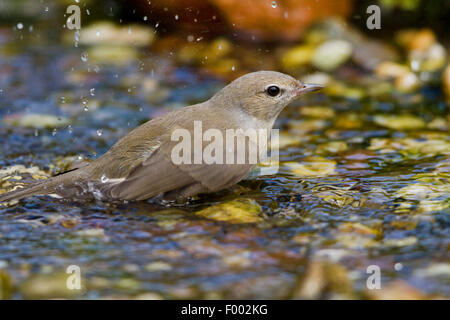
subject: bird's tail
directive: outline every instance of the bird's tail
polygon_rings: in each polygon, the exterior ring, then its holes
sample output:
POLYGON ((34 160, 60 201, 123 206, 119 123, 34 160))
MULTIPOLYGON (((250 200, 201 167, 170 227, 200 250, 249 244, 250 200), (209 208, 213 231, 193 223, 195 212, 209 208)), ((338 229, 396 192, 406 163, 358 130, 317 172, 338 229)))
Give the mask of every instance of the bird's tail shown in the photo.
POLYGON ((8 202, 18 200, 35 195, 46 195, 54 193, 57 189, 60 186, 71 180, 73 171, 66 173, 49 178, 43 181, 32 184, 24 188, 8 192, 0 195, 0 203, 4 202, 8 202))
POLYGON ((42 192, 43 188, 42 185, 44 184, 41 182, 42 183, 37 183, 27 187, 8 192, 4 194, 0 195, 0 203, 3 202, 7 202, 21 199, 27 197, 39 194, 47 194, 42 192))

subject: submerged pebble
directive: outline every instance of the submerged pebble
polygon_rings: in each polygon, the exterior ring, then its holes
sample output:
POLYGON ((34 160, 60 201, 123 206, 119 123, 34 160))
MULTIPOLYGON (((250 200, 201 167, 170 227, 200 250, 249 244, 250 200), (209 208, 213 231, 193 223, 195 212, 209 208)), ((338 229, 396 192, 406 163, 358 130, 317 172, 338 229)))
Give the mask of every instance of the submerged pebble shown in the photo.
POLYGON ((304 278, 298 283, 297 287, 294 291, 293 295, 295 299, 318 299, 331 296, 337 298, 339 297, 343 299, 352 297, 353 284, 348 273, 349 273, 347 269, 341 265, 325 261, 313 260, 309 264, 304 278))
POLYGON ((11 278, 9 274, 4 268, 0 267, 0 300, 4 300, 11 299, 13 291, 13 283, 11 278))
POLYGON ((282 67, 287 70, 304 66, 310 63, 313 57, 314 53, 314 47, 309 45, 300 45, 290 49, 282 56, 281 61, 282 67))
POLYGON ((25 114, 15 114, 7 116, 3 118, 3 122, 8 125, 13 126, 42 129, 52 129, 56 127, 61 127, 66 126, 70 123, 68 118, 46 114, 38 114, 29 113, 25 114))
POLYGON ((450 108, 450 64, 448 64, 443 73, 442 78, 443 89, 447 99, 447 104, 450 108))
POLYGON ((83 290, 72 290, 68 288, 67 281, 70 274, 64 273, 54 272, 50 274, 38 274, 31 277, 20 284, 19 291, 22 296, 26 299, 67 299, 74 298, 83 293, 83 290))
POLYGON ((425 127, 425 122, 419 117, 412 115, 404 114, 406 115, 376 115, 374 118, 374 122, 379 125, 392 129, 399 130, 406 130, 419 129, 425 127))
POLYGON ((336 161, 331 160, 321 157, 310 157, 303 159, 301 163, 293 162, 286 162, 282 164, 287 167, 290 172, 299 177, 311 177, 331 175, 336 173, 336 161))
POLYGON ((304 106, 299 109, 301 115, 304 116, 323 119, 327 119, 332 118, 335 116, 335 112, 332 108, 325 106, 304 106))
POLYGON ((103 22, 99 22, 86 26, 81 29, 79 43, 83 45, 111 45, 115 46, 120 45, 146 46, 151 44, 155 36, 152 28, 148 26, 137 25, 116 25, 110 22, 105 21, 103 22))
POLYGON ((348 150, 348 146, 346 142, 344 141, 331 141, 326 143, 325 143, 318 146, 316 150, 317 153, 322 154, 333 153, 337 153, 344 152, 348 150))
POLYGON ((338 67, 347 61, 351 57, 352 51, 352 45, 348 42, 344 40, 339 39, 335 40, 329 40, 317 47, 313 55, 312 60, 312 64, 319 69, 326 71, 330 71, 338 67))
POLYGON ((397 280, 378 290, 367 290, 368 297, 374 300, 421 300, 426 299, 426 295, 419 290, 415 287, 408 283, 403 280, 397 280))

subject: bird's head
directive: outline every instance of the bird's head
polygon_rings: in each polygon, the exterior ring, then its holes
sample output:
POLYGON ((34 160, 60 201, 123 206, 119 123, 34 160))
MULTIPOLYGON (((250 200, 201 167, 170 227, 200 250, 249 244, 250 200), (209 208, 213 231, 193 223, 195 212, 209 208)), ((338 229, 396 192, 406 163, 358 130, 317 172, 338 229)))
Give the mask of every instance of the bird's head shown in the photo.
POLYGON ((306 84, 288 75, 279 72, 269 71, 259 71, 257 72, 249 73, 236 79, 216 94, 213 98, 213 100, 224 102, 223 106, 234 108, 241 108, 249 114, 259 119, 269 121, 274 120, 284 107, 304 94, 320 90, 323 86, 315 84, 306 84))

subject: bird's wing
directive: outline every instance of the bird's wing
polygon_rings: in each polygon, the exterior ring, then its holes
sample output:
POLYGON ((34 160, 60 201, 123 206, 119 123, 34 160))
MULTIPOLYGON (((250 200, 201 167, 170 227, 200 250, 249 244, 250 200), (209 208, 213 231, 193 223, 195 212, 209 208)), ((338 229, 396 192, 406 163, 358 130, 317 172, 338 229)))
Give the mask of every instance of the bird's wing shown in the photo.
POLYGON ((166 156, 163 151, 166 147, 162 146, 153 152, 149 157, 133 168, 133 170, 121 181, 117 183, 112 183, 108 189, 103 191, 109 197, 119 199, 132 199, 141 200, 153 197, 168 191, 179 189, 196 182, 192 177, 177 168, 166 156))
POLYGON ((166 143, 153 152, 150 156, 139 164, 125 177, 121 180, 114 180, 100 188, 102 193, 108 197, 118 199, 132 199, 141 200, 150 198, 165 193, 170 193, 175 194, 178 190, 180 195, 185 196, 202 192, 214 192, 235 184, 250 172, 252 165, 244 164, 240 165, 236 164, 174 164, 171 158, 171 152, 173 147, 173 143, 166 143))
POLYGON ((122 139, 103 157, 95 165, 95 174, 90 174, 97 179, 96 185, 105 196, 117 199, 135 199, 139 200, 153 197, 163 193, 179 191, 185 196, 201 192, 214 192, 232 185, 236 183, 247 175, 254 165, 248 164, 175 164, 172 160, 172 150, 180 142, 171 140, 171 133, 177 128, 189 129, 193 132, 193 121, 188 119, 204 120, 212 116, 207 113, 207 109, 193 107, 179 110, 178 123, 168 122, 168 117, 153 120, 135 129, 133 134, 128 135, 122 139), (104 173, 110 180, 104 182, 101 178, 104 173))

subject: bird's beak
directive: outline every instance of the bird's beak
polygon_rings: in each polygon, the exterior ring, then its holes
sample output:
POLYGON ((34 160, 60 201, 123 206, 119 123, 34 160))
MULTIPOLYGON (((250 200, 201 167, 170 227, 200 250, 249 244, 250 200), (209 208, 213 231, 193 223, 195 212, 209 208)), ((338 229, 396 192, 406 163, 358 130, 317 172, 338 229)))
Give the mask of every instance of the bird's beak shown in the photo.
POLYGON ((317 84, 313 84, 301 83, 300 87, 296 90, 297 96, 307 93, 314 92, 324 88, 324 86, 317 84))

